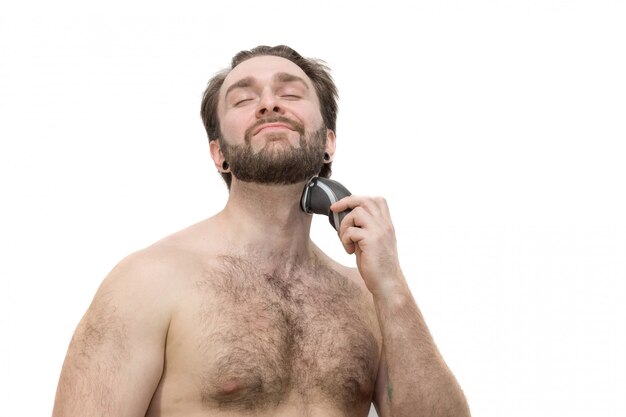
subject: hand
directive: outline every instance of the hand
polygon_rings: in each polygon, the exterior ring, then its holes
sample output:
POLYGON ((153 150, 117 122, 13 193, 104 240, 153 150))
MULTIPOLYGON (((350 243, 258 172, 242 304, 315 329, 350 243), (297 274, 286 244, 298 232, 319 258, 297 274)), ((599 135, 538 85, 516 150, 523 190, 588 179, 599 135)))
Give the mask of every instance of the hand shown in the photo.
POLYGON ((359 196, 352 195, 344 198, 334 204, 329 208, 334 212, 341 212, 347 209, 353 209, 342 220, 338 233, 345 250, 350 254, 356 253, 357 267, 368 288, 373 295, 385 295, 404 280, 399 263, 395 233, 387 203, 384 198, 359 196))

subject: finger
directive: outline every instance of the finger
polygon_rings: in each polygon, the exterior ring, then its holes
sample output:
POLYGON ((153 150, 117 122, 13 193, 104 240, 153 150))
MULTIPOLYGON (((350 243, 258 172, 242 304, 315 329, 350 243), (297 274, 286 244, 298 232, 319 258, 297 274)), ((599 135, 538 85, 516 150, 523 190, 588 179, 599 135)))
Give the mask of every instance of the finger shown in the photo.
POLYGON ((342 244, 346 252, 351 255, 351 254, 355 253, 356 247, 357 246, 353 243, 344 244, 342 241, 342 244))
POLYGON ((351 254, 355 252, 355 247, 359 245, 357 244, 361 241, 366 238, 366 232, 360 228, 356 227, 352 227, 347 229, 341 234, 340 238, 343 245, 347 252, 351 254))
POLYGON ((362 201, 362 197, 354 195, 352 195, 343 198, 330 206, 330 209, 334 212, 340 212, 344 211, 348 209, 352 209, 360 205, 362 201))
POLYGON ((340 212, 358 207, 362 207, 371 213, 375 214, 384 212, 386 205, 386 200, 381 197, 375 197, 351 195, 342 199, 330 206, 330 209, 334 212, 340 212))
POLYGON ((374 220, 373 216, 361 207, 357 207, 354 209, 344 217, 340 225, 340 229, 339 230, 340 234, 345 230, 351 227, 366 228, 373 224, 374 220))
POLYGON ((349 228, 345 226, 347 222, 345 218, 344 219, 341 223, 341 227, 338 231, 338 236, 344 248, 348 254, 353 254, 355 251, 355 244, 347 237, 346 233, 348 229, 349 228))

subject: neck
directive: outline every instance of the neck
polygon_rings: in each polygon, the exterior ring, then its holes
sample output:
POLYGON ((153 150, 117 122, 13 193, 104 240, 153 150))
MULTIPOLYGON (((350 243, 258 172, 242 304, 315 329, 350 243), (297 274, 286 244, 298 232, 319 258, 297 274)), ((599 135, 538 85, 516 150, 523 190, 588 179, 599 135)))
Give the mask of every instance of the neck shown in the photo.
POLYGON ((221 220, 225 237, 233 246, 270 259, 274 256, 302 259, 309 258, 314 248, 309 236, 312 217, 301 210, 300 203, 304 182, 291 185, 264 185, 237 181, 234 177, 226 207, 219 215, 221 220))

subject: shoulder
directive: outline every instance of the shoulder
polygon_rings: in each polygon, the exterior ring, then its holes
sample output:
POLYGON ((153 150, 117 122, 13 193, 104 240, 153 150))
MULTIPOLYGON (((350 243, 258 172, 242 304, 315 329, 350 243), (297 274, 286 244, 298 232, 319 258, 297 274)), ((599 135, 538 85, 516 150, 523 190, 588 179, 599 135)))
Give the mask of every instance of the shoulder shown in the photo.
POLYGON ((120 262, 116 267, 139 273, 148 274, 154 279, 165 279, 172 281, 178 275, 184 274, 198 267, 204 262, 215 256, 215 238, 217 231, 217 227, 211 218, 192 225, 160 239, 149 246, 129 255, 120 262))
POLYGON ((105 316, 129 319, 138 319, 142 317, 152 317, 153 321, 168 322, 174 298, 173 286, 168 278, 168 270, 172 261, 153 249, 142 249, 125 257, 116 264, 102 282, 95 295, 88 312, 96 316, 105 316))
POLYGON ((187 283, 190 278, 200 273, 203 267, 203 260, 208 258, 200 253, 198 239, 192 235, 194 226, 161 239, 145 248, 136 251, 124 257, 116 264, 105 278, 98 290, 98 294, 121 300, 128 299, 137 303, 144 301, 152 305, 157 305, 162 308, 167 304, 177 304, 177 298, 182 297, 187 283))

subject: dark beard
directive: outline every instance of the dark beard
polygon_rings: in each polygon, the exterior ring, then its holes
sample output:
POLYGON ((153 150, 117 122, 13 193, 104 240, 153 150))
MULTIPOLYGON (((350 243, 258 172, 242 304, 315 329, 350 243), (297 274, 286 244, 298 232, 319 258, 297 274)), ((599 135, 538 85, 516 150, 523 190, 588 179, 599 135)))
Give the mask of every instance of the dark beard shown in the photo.
POLYGON ((241 181, 264 184, 287 185, 305 181, 318 174, 323 166, 327 128, 323 126, 318 130, 313 132, 306 137, 301 128, 295 130, 300 132, 299 148, 288 148, 268 151, 266 146, 257 153, 253 153, 250 141, 250 133, 246 132, 245 144, 235 146, 226 144, 224 140, 220 140, 221 149, 234 177, 241 181))

